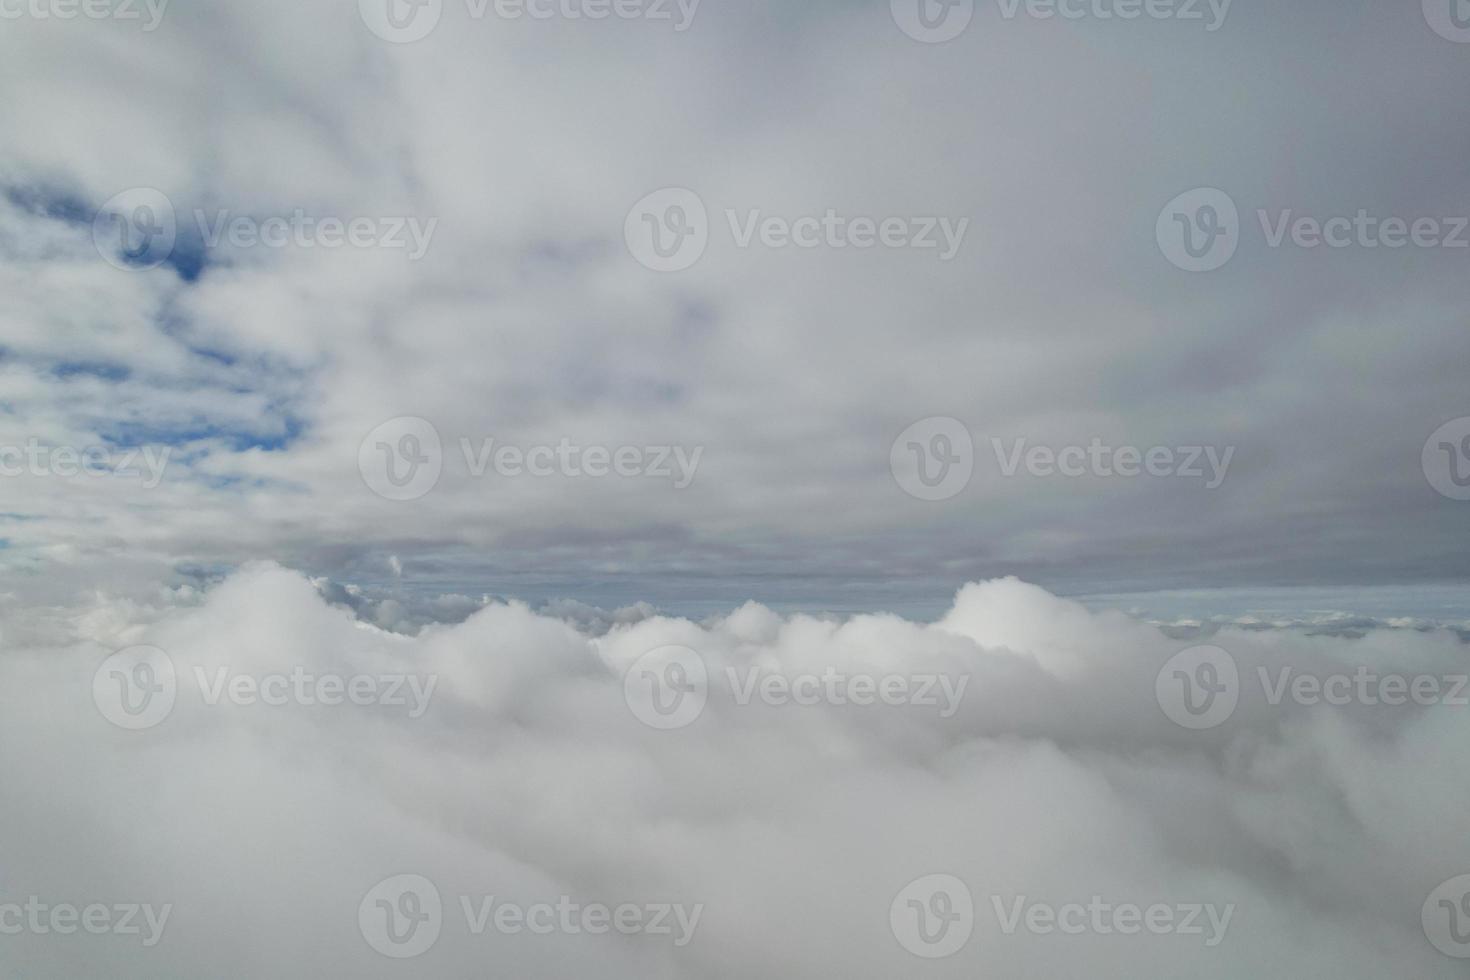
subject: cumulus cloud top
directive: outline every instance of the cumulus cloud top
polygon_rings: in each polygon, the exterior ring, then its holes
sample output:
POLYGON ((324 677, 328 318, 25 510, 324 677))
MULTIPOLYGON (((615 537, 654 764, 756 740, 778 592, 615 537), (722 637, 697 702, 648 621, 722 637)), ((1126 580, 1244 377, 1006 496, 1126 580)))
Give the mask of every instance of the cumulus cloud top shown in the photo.
POLYGON ((1158 679, 1187 645, 1123 615, 1094 613, 1014 579, 970 584, 935 625, 875 614, 840 619, 778 614, 753 603, 703 622, 654 615, 592 629, 517 603, 492 602, 458 623, 429 625, 410 637, 366 624, 294 571, 252 565, 202 595, 54 613, 0 658, 0 779, 49 790, 3 794, 0 817, 7 831, 0 902, 148 903, 173 909, 155 946, 123 936, 8 935, 5 960, 18 975, 188 977, 217 973, 290 976, 562 976, 584 971, 614 977, 1152 975, 1450 978, 1461 969, 1426 940, 1420 909, 1438 884, 1470 870, 1470 784, 1465 709, 1439 704, 1271 704, 1257 669, 1323 677, 1364 667, 1449 678, 1470 666, 1463 644, 1449 632, 1372 631, 1357 639, 1221 628, 1209 642, 1228 653, 1242 680, 1234 713, 1209 729, 1177 725, 1160 702, 1158 679), (621 935, 471 929, 489 895, 493 904, 664 905, 699 911, 691 929, 621 935), (1155 934, 1006 932, 1013 909, 1094 902, 1231 911, 1223 929, 1155 934), (130 731, 110 722, 92 682, 112 653, 142 644, 163 651, 178 680, 171 710, 155 725, 130 731), (442 903, 437 939, 409 962, 379 955, 366 937, 358 909, 381 883, 406 874, 431 882, 442 903), (960 881, 973 899, 972 935, 947 959, 915 959, 890 913, 910 883, 936 874, 960 881), (280 706, 210 692, 219 678, 292 676, 405 677, 403 697, 328 704, 291 694, 280 706), (706 671, 697 715, 671 728, 649 712, 668 664, 706 671), (838 678, 837 694, 801 703, 801 677, 838 678), (908 682, 901 698, 871 697, 885 678, 908 682), (45 641, 63 619, 88 638, 45 641), (923 678, 936 678, 934 704, 916 695, 923 678))

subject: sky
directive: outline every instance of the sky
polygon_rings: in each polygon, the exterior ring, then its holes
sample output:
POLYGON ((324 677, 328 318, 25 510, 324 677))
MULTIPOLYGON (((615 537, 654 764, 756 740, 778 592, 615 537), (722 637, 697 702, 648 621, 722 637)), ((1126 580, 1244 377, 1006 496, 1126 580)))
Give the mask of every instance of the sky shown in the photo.
POLYGON ((922 977, 1462 978, 1470 950, 1470 394, 1470 196, 1470 2, 1453 0, 0 0, 0 603, 0 974, 47 980, 229 977, 722 980, 922 977))
POLYGON ((964 582, 1013 574, 1071 596, 1202 589, 1199 617, 1233 606, 1229 589, 1331 587, 1348 612, 1366 589, 1464 583, 1467 527, 1457 467, 1470 474, 1464 260, 1465 45, 1432 3, 1157 4, 1126 20, 1108 3, 925 6, 871 2, 643 4, 593 20, 577 5, 394 1, 406 34, 373 2, 99 6, 105 17, 52 17, 46 0, 7 5, 0 72, 15 97, 0 107, 0 443, 6 445, 0 589, 39 603, 159 581, 207 583, 256 558, 412 602, 447 595, 568 598, 608 607, 646 600, 698 615, 755 598, 781 607, 936 616, 964 582), (433 452, 433 482, 385 496, 372 486, 424 445, 433 452), (97 453, 90 473, 17 454, 30 446, 97 453))

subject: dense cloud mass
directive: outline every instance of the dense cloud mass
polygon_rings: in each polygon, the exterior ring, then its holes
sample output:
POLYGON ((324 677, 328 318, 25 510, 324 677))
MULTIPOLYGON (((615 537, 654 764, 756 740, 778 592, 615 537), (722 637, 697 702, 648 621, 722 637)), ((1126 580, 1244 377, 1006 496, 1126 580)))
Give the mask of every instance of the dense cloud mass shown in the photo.
POLYGON ((649 15, 570 18, 555 4, 434 0, 435 30, 411 44, 383 40, 364 20, 391 0, 200 0, 134 19, 6 17, 0 45, 0 119, 0 444, 170 451, 157 481, 141 459, 123 479, 25 472, 4 481, 0 586, 43 602, 66 601, 104 576, 118 585, 265 557, 341 581, 386 583, 393 554, 407 579, 439 592, 569 595, 598 604, 771 601, 859 609, 929 603, 969 580, 1016 573, 1068 594, 1232 585, 1383 585, 1464 578, 1465 503, 1434 493, 1420 455, 1438 425, 1467 416, 1464 252, 1446 243, 1464 206, 1466 47, 1444 37, 1414 2, 1159 3, 1168 16, 1102 18, 1108 0, 1041 17, 1030 3, 975 3, 965 31, 941 44, 912 39, 887 2, 618 2, 649 15), (910 425, 935 416, 962 422, 974 440, 973 478, 948 500, 919 501, 894 483, 889 451, 910 425), (1155 227, 1171 198, 1198 187, 1223 189, 1240 213, 1234 257, 1214 272, 1186 273, 1161 252, 1155 227), (380 425, 406 416, 430 422, 444 445, 438 484, 417 500, 387 501, 365 487, 358 453, 380 425), (691 268, 657 273, 629 253, 636 204, 664 187, 693 191, 708 214, 707 248, 691 268), (643 455, 630 478, 498 469, 487 441, 522 452, 557 446, 703 451, 687 482, 643 455), (164 194, 177 216, 177 242, 162 264, 119 262, 108 201, 137 187, 164 194), (1303 247, 1292 222, 1359 215, 1372 221, 1434 219, 1436 245, 1303 247), (1118 478, 1113 452, 1194 447, 1234 453, 1218 475, 1118 478), (1010 461, 1095 443, 1110 452, 1080 477, 1010 461), (323 223, 365 219, 404 247, 332 246, 323 223), (855 221, 893 218, 897 247, 852 247, 855 221))
POLYGON ((1280 669, 1320 679, 1349 673, 1450 679, 1470 667, 1464 646, 1452 633, 1376 630, 1356 639, 1222 628, 1209 642, 1229 655, 1240 676, 1233 712, 1176 724, 1170 668, 1188 645, 1119 613, 1096 613, 1011 578, 965 586, 941 621, 926 625, 883 614, 834 619, 779 615, 754 603, 702 622, 656 616, 580 631, 559 617, 496 601, 460 622, 402 636, 364 623, 297 573, 262 563, 201 594, 158 595, 150 606, 107 599, 19 622, 0 659, 0 783, 46 790, 0 794, 6 841, 0 878, 0 930, 20 919, 26 902, 149 906, 162 929, 88 936, 26 931, 0 940, 14 976, 563 977, 1100 976, 1450 978, 1464 973, 1427 938, 1432 892, 1470 869, 1470 772, 1463 690, 1395 705, 1267 697, 1280 669), (168 710, 112 687, 116 651, 154 647, 155 679, 175 677, 168 710), (964 941, 942 958, 919 937, 918 910, 964 941), (421 948, 384 939, 391 908, 402 939, 418 914, 421 948), (687 667, 684 704, 661 686, 671 663, 687 667), (403 889, 428 881, 440 904, 402 904, 403 889), (925 891, 935 874, 968 908, 925 891), (282 674, 281 705, 261 703, 282 674), (407 677, 397 698, 382 680, 407 677))

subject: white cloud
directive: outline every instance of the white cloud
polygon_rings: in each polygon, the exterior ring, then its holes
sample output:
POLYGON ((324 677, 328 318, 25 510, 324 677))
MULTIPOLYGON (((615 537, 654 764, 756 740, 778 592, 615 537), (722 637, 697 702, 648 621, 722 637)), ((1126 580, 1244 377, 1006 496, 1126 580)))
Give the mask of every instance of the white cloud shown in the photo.
MULTIPOLYGON (((1452 977, 1457 969, 1421 933, 1419 907, 1438 883, 1470 869, 1464 711, 1448 707, 1274 707, 1248 691, 1231 721, 1208 732, 1174 726, 1155 702, 1155 673, 1183 644, 1119 614, 1097 614, 1013 580, 971 584, 937 625, 874 614, 839 620, 780 615, 752 603, 709 621, 623 617, 590 633, 516 603, 492 603, 458 624, 429 626, 413 637, 385 632, 326 602, 309 580, 273 565, 252 565, 202 595, 164 596, 150 608, 100 597, 88 609, 31 615, 0 659, 0 777, 6 785, 46 787, 0 801, 8 843, 0 899, 172 904, 161 942, 148 950, 128 937, 7 936, 6 962, 25 974, 196 976, 228 963, 250 975, 316 976, 561 976, 577 970, 616 977, 1076 975, 1452 977), (668 937, 471 933, 458 900, 502 902, 703 906, 690 943, 676 948, 668 937), (430 709, 417 719, 395 705, 204 703, 194 668, 240 675, 435 676, 430 709), (764 674, 968 677, 959 711, 947 719, 927 705, 738 703, 727 679, 753 665, 764 674), (993 905, 1009 909, 1024 902, 1234 907, 1218 946, 1192 935, 1005 934, 993 905), (145 642, 165 650, 178 670, 177 702, 162 724, 127 732, 107 722, 91 701, 92 673, 114 649, 145 642), (378 956, 358 931, 357 904, 379 881, 403 873, 428 877, 445 903, 439 940, 410 965, 378 956), (949 959, 916 960, 889 929, 889 904, 911 880, 942 872, 971 889, 977 914, 970 941, 949 959), (697 651, 712 678, 704 711, 687 727, 660 731, 643 724, 624 698, 623 672, 649 651, 672 643, 697 651)), ((1213 637, 1249 676, 1258 665, 1312 672, 1383 661, 1446 674, 1470 668, 1463 646, 1450 634, 1376 630, 1359 640, 1225 628, 1213 637)))

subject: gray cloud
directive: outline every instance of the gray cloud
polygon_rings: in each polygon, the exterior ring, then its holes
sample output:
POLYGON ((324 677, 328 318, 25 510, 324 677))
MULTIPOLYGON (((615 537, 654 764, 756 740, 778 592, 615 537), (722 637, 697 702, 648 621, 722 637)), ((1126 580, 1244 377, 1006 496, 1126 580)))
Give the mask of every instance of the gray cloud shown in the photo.
MULTIPOLYGON (((1255 212, 1423 217, 1463 212, 1458 87, 1466 51, 1432 32, 1418 10, 1308 2, 1288 9, 1236 4, 1217 32, 1181 21, 1039 20, 981 3, 969 30, 944 46, 910 41, 880 5, 704 6, 684 33, 637 21, 468 21, 453 3, 440 30, 415 45, 380 42, 347 5, 264 4, 246 14, 208 3, 173 9, 151 34, 118 22, 10 22, 2 60, 28 96, 0 108, 7 203, 0 210, 6 444, 140 441, 175 447, 175 461, 158 489, 82 480, 7 478, 4 568, 22 590, 43 567, 63 596, 108 567, 280 559, 317 574, 365 582, 396 553, 410 578, 455 569, 441 592, 500 590, 534 568, 548 592, 613 605, 646 597, 645 580, 686 587, 704 573, 768 583, 773 600, 812 589, 811 605, 833 607, 850 592, 909 606, 971 578, 1017 572, 1068 592, 1295 583, 1374 585, 1463 578, 1461 503, 1434 494, 1419 467, 1419 448, 1441 422, 1465 415, 1462 253, 1450 248, 1269 248, 1255 212), (703 446, 699 476, 687 490, 639 480, 473 478, 458 450, 460 438, 514 445, 703 446), (952 262, 918 250, 736 248, 724 211, 793 217, 830 210, 849 216, 940 215, 971 220, 952 262), (989 439, 1052 445, 1235 446, 1235 460, 1216 491, 1185 480, 1000 477, 989 439), (206 247, 188 227, 219 208, 260 221, 272 215, 437 217, 440 224, 422 262, 387 249, 206 247), (127 186, 160 187, 174 203, 183 230, 176 260, 146 273, 115 270, 91 247, 90 210, 127 186), (632 261, 620 239, 627 209, 652 188, 694 188, 711 212, 711 246, 691 270, 653 275, 632 261), (405 414, 430 419, 445 438, 445 475, 425 499, 391 504, 367 492, 355 466, 360 441, 383 421, 405 414), (889 443, 909 423, 935 414, 961 419, 976 438, 976 475, 961 495, 933 504, 906 497, 888 471, 889 443), (1162 256, 1153 223, 1169 198, 1196 185, 1226 189, 1242 213, 1238 253, 1216 273, 1184 274, 1162 256)), ((691 602, 738 600, 712 585, 691 602)))

